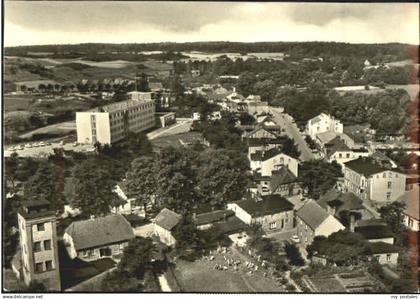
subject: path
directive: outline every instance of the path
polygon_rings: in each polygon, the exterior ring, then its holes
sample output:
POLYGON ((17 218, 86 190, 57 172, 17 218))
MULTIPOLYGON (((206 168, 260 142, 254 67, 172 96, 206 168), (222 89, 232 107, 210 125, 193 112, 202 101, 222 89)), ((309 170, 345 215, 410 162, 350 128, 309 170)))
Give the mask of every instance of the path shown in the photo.
POLYGON ((280 127, 284 129, 286 134, 291 138, 293 138, 298 147, 298 148, 301 153, 300 160, 307 161, 315 158, 307 144, 304 139, 295 123, 292 122, 293 118, 289 115, 281 112, 280 108, 269 107, 272 113, 275 121, 280 127))
POLYGON ((185 132, 188 132, 191 126, 192 122, 193 121, 186 120, 188 121, 181 121, 176 124, 166 128, 162 128, 154 131, 147 134, 147 137, 151 140, 152 140, 159 137, 163 135, 172 135, 185 132))
POLYGON ((165 274, 160 274, 162 275, 158 276, 158 279, 160 286, 162 292, 172 292, 172 290, 169 285, 165 276, 165 274))

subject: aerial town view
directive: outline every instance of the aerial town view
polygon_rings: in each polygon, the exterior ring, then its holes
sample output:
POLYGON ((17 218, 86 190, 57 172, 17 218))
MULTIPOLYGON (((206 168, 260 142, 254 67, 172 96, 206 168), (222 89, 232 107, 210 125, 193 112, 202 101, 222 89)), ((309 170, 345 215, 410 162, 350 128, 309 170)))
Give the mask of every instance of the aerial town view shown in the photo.
POLYGON ((2 110, 3 127, 2 242, 2 293, 184 293, 275 293, 410 294, 419 293, 419 109, 419 5, 415 3, 346 3, 224 2, 4 1, 4 26, 2 110))

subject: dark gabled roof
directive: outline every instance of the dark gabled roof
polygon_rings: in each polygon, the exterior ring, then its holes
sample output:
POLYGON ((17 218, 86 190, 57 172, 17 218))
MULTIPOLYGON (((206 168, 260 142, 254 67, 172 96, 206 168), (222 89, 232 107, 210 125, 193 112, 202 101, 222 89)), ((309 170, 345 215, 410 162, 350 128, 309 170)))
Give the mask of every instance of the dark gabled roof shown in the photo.
POLYGON ((215 211, 209 212, 196 215, 196 217, 195 221, 196 225, 201 225, 208 224, 226 219, 226 218, 234 215, 234 212, 230 210, 217 210, 215 211))
POLYGON ((178 214, 166 208, 164 208, 156 217, 154 221, 155 224, 160 226, 161 227, 170 231, 171 230, 181 221, 182 217, 178 214))
POLYGON ((326 144, 327 150, 327 155, 328 157, 332 156, 335 152, 342 151, 349 151, 351 150, 339 136, 338 136, 326 144))
POLYGON ((370 242, 368 245, 369 248, 371 253, 374 254, 393 253, 397 253, 400 251, 400 247, 388 243, 382 242, 370 242))
POLYGON ((246 138, 248 146, 255 146, 268 145, 272 144, 279 145, 283 144, 283 142, 281 138, 271 139, 273 138, 246 138))
POLYGON ((363 201, 353 193, 349 192, 343 194, 338 198, 342 203, 343 204, 339 205, 336 211, 336 215, 343 211, 350 211, 361 210, 365 209, 364 204, 363 206, 363 201))
POLYGON ((394 237, 394 235, 388 226, 380 225, 371 225, 369 226, 359 226, 355 227, 355 232, 358 233, 368 240, 385 238, 394 237))
POLYGON ((318 205, 319 205, 325 209, 326 209, 330 202, 338 199, 342 193, 339 191, 335 189, 331 189, 321 196, 319 200, 317 201, 318 205))
POLYGON ((274 157, 282 153, 281 149, 277 148, 273 148, 265 151, 257 151, 253 154, 251 154, 251 160, 256 161, 265 161, 274 157))
POLYGON ((108 216, 86 220, 78 221, 71 223, 69 227, 66 228, 65 232, 71 236, 76 250, 80 250, 89 248, 93 248, 109 244, 117 243, 130 240, 135 237, 130 223, 121 215, 112 215, 108 216))
POLYGON ((330 215, 319 205, 313 200, 310 200, 302 206, 296 213, 297 216, 301 219, 309 226, 314 230, 326 220, 330 215))
POLYGON ((344 163, 346 168, 352 169, 354 171, 367 177, 372 175, 378 173, 389 170, 391 170, 383 167, 374 161, 373 159, 364 157, 360 157, 360 158, 344 163))
POLYGON ((276 134, 271 130, 262 125, 257 125, 257 127, 255 129, 250 132, 246 134, 246 138, 247 138, 253 134, 261 130, 263 130, 273 135, 274 136, 273 140, 274 139, 278 137, 277 134, 276 134))
POLYGON ((287 184, 293 183, 297 181, 297 177, 290 171, 288 167, 283 166, 278 170, 272 172, 271 180, 270 183, 270 187, 271 191, 274 191, 282 185, 287 184))
POLYGON ((281 212, 293 210, 294 206, 293 204, 283 197, 279 195, 267 195, 262 197, 262 201, 256 201, 252 199, 243 200, 234 202, 249 214, 253 217, 257 217, 276 214, 281 212))

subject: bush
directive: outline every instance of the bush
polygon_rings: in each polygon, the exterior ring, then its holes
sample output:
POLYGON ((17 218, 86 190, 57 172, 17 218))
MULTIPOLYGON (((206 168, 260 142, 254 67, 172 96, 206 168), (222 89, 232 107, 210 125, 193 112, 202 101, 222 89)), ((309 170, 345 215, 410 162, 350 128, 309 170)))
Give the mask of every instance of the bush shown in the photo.
POLYGON ((285 247, 285 249, 287 257, 288 258, 291 265, 300 266, 301 266, 305 265, 305 261, 304 261, 298 248, 293 244, 287 244, 285 247))
POLYGON ((290 284, 289 283, 286 287, 287 290, 290 291, 295 291, 296 289, 294 285, 290 284))

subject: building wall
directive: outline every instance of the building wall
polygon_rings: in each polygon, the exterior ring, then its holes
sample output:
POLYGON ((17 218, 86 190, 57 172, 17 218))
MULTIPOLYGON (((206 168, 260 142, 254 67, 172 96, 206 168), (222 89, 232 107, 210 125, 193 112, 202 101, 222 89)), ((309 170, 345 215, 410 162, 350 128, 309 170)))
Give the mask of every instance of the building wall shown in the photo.
POLYGON ((22 268, 23 278, 26 285, 29 285, 31 281, 37 280, 45 285, 50 290, 61 290, 57 242, 56 229, 56 222, 55 217, 42 217, 34 219, 25 219, 22 215, 18 214, 18 221, 20 237, 20 242, 22 253, 22 268), (44 231, 38 231, 37 229, 37 224, 44 224, 44 231), (36 242, 39 242, 40 250, 35 253, 35 246, 36 242), (40 264, 42 267, 42 271, 36 271, 36 264, 40 264), (51 262, 52 269, 47 270, 46 262, 51 262), (45 247, 45 241, 49 241, 50 245, 50 249, 45 247))
POLYGON ((171 232, 163 228, 156 224, 154 224, 154 234, 159 237, 160 241, 168 246, 172 246, 176 244, 176 241, 171 232))
POLYGON ((247 136, 247 138, 267 138, 276 139, 277 137, 276 135, 264 129, 260 129, 255 132, 247 136))
POLYGON ((116 255, 122 254, 124 249, 128 244, 128 241, 124 241, 116 244, 112 244, 98 247, 90 249, 80 250, 77 251, 77 257, 80 259, 88 262, 104 258, 110 258, 116 255), (108 250, 110 251, 110 255, 102 255, 101 257, 101 250, 108 250))
POLYGON ((366 157, 370 155, 372 153, 368 152, 357 152, 350 150, 348 151, 342 151, 336 152, 332 155, 329 157, 328 162, 332 162, 335 161, 339 164, 341 165, 342 169, 344 169, 344 163, 357 159, 360 157, 366 157))
POLYGON ((249 225, 251 225, 252 221, 252 216, 249 214, 238 205, 235 203, 228 203, 227 206, 228 209, 231 210, 235 212, 235 216, 237 217, 243 222, 249 225))
POLYGON ((264 176, 271 176, 273 170, 279 169, 282 166, 287 166, 290 171, 297 177, 298 175, 298 169, 299 161, 287 155, 283 154, 280 154, 265 161, 261 161, 261 175, 264 176))
POLYGON ((389 264, 396 265, 398 262, 398 258, 399 254, 397 253, 385 253, 381 254, 374 254, 373 257, 381 264, 389 264))
POLYGON ((407 215, 404 215, 404 225, 411 230, 415 231, 419 231, 420 229, 420 225, 419 220, 414 218, 407 215))
POLYGON ((348 192, 352 192, 357 195, 362 199, 369 199, 369 194, 368 181, 365 176, 362 175, 358 173, 347 167, 344 170, 345 187, 345 191, 348 192))
POLYGON ((330 215, 329 215, 327 219, 326 219, 316 228, 315 233, 314 231, 315 236, 323 236, 327 237, 333 233, 345 229, 345 228, 334 216, 330 215))
POLYGON ((302 194, 302 190, 301 186, 297 183, 291 183, 287 184, 284 184, 279 186, 276 190, 271 193, 274 194, 278 194, 285 197, 290 196, 301 194, 302 194))
POLYGON ((386 171, 381 173, 375 174, 369 179, 370 191, 370 199, 376 201, 386 202, 390 202, 394 201, 399 197, 405 193, 406 177, 404 174, 399 173, 392 171, 386 171))
POLYGON ((297 222, 296 220, 297 226, 297 234, 300 240, 300 244, 302 244, 306 249, 306 246, 312 243, 314 236, 315 238, 315 233, 313 229, 309 226, 299 217, 297 217, 297 222))
POLYGON ((106 112, 96 112, 92 111, 84 112, 77 112, 76 117, 77 139, 79 143, 89 143, 93 144, 97 141, 103 144, 110 144, 124 139, 127 133, 130 132, 139 133, 155 126, 155 103, 151 100, 149 101, 129 102, 125 107, 114 111, 106 112), (96 132, 96 141, 94 136, 96 132))
POLYGON ((330 131, 330 132, 343 133, 343 124, 339 121, 325 114, 322 114, 318 116, 322 119, 319 122, 312 124, 308 122, 307 126, 306 127, 306 132, 310 135, 312 139, 316 140, 316 134, 317 134, 330 131))

